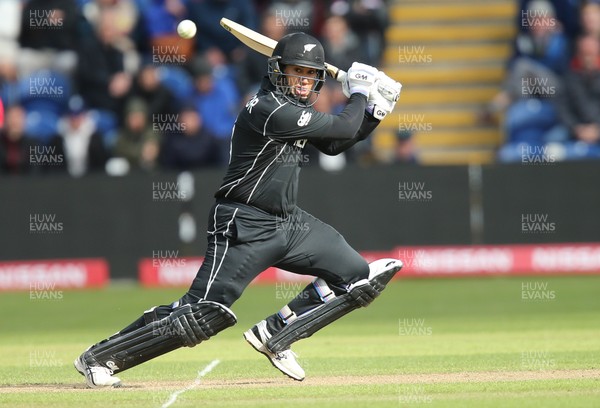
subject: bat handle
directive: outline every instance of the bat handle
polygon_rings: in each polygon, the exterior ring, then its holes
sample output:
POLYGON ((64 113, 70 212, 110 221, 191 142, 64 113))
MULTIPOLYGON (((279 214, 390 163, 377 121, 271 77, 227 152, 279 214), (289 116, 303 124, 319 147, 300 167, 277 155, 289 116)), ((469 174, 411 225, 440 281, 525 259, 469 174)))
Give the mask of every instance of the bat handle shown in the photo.
POLYGON ((345 80, 346 76, 346 72, 332 65, 325 63, 325 67, 328 74, 339 82, 343 82, 345 80))

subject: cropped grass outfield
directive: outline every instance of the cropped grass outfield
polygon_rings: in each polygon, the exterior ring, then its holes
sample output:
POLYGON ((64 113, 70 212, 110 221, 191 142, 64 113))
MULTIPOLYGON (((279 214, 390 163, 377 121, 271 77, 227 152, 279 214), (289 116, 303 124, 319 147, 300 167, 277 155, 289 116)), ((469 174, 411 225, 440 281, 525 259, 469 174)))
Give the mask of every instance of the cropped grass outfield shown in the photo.
POLYGON ((72 367, 72 360, 90 344, 118 330, 150 306, 167 303, 179 297, 183 290, 144 290, 134 286, 116 286, 96 291, 67 291, 52 300, 31 300, 29 292, 3 294, 0 298, 0 307, 3 312, 0 336, 0 406, 19 407, 306 407, 318 406, 328 407, 600 407, 600 277, 544 277, 402 280, 392 283, 381 297, 368 308, 356 311, 294 347, 307 373, 307 379, 302 384, 286 378, 243 341, 241 333, 256 322, 279 308, 283 302, 275 286, 251 286, 233 307, 240 323, 193 349, 184 348, 121 374, 123 388, 94 390, 85 388, 83 378, 72 367), (197 374, 211 363, 215 366, 201 378, 197 374))

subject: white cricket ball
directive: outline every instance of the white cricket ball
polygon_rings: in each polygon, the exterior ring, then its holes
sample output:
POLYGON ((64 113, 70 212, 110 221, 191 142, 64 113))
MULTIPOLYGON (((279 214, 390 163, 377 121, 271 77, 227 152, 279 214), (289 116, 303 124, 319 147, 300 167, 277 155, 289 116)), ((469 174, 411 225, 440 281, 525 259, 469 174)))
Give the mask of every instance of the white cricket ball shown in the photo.
POLYGON ((188 19, 184 20, 183 20, 178 24, 177 28, 177 32, 179 36, 185 39, 189 39, 194 37, 197 31, 197 29, 196 24, 192 21, 188 19))

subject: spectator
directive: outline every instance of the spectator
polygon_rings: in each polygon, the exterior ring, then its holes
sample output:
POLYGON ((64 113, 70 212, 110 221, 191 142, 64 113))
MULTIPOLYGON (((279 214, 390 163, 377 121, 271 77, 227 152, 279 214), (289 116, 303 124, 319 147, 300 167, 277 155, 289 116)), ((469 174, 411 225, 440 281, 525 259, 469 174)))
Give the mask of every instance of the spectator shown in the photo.
POLYGON ((62 166, 55 167, 62 170, 66 170, 72 177, 79 177, 89 173, 104 171, 105 164, 108 159, 109 155, 103 143, 101 135, 96 131, 96 127, 94 122, 86 108, 84 101, 80 96, 76 95, 71 98, 69 102, 69 113, 58 123, 59 133, 50 142, 50 146, 55 154, 64 158, 62 166))
POLYGON ((85 0, 85 3, 81 7, 81 11, 83 15, 94 29, 99 24, 100 18, 104 10, 109 9, 115 12, 113 14, 115 17, 115 24, 117 31, 123 35, 129 35, 132 31, 139 17, 137 8, 134 0, 85 0))
MULTIPOLYGON (((18 105, 8 106, 5 113, 5 125, 0 131, 0 169, 3 173, 14 174, 22 174, 29 173, 33 168, 29 159, 32 152, 36 145, 34 140, 29 137, 25 133, 25 118, 26 114, 24 108, 18 105)), ((0 128, 2 127, 0 122, 0 128)))
POLYGON ((146 104, 142 99, 133 98, 128 101, 126 109, 125 122, 124 128, 119 131, 114 153, 116 156, 126 158, 132 168, 139 168, 147 170, 152 169, 156 166, 159 150, 159 135, 153 131, 148 122, 148 109, 146 104))
POLYGON ((549 69, 535 63, 528 59, 521 59, 516 62, 505 83, 503 92, 495 97, 490 108, 493 111, 505 110, 504 127, 506 134, 506 144, 498 151, 498 159, 502 162, 515 162, 523 159, 522 152, 531 147, 533 151, 543 152, 536 147, 542 147, 548 143, 555 142, 564 143, 568 138, 567 129, 561 124, 558 111, 561 89, 559 77, 549 69))
POLYGON ((130 98, 142 99, 147 106, 147 110, 150 117, 161 114, 175 114, 178 110, 178 102, 172 93, 160 80, 157 66, 151 63, 147 63, 140 69, 135 78, 133 87, 130 94, 130 98))
POLYGON ((188 106, 181 111, 178 116, 180 124, 179 131, 173 131, 166 134, 161 149, 160 158, 160 162, 165 168, 175 170, 188 170, 216 165, 220 163, 218 159, 214 136, 205 128, 202 116, 200 116, 193 106, 188 106))
POLYGON ((360 42, 355 33, 351 31, 345 18, 334 14, 325 21, 323 32, 323 39, 322 43, 329 63, 345 71, 347 71, 353 62, 364 60, 360 47, 360 42))
POLYGON ((394 162, 398 164, 416 164, 418 163, 415 151, 414 143, 412 139, 412 132, 408 130, 399 130, 396 134, 396 142, 395 149, 394 162))
POLYGON ((54 69, 70 76, 77 63, 77 55, 75 51, 78 46, 78 16, 79 12, 75 0, 31 0, 24 3, 21 19, 21 28, 19 38, 21 49, 19 53, 19 72, 24 75, 42 69, 54 69))
POLYGON ((21 5, 19 0, 5 0, 0 2, 0 16, 2 16, 2 24, 0 24, 0 87, 2 83, 1 77, 6 76, 5 72, 10 69, 16 72, 16 67, 17 57, 19 50, 19 46, 18 39, 21 21, 21 5))
POLYGON ((516 39, 513 59, 510 64, 512 66, 516 60, 523 58, 528 58, 550 69, 560 75, 566 70, 569 56, 569 43, 567 38, 563 32, 559 22, 556 18, 554 9, 551 3, 546 0, 531 0, 528 5, 525 17, 521 20, 521 24, 525 25, 526 31, 519 33, 516 39))
POLYGON ((582 35, 591 35, 596 37, 600 39, 600 2, 594 1, 588 1, 581 9, 580 15, 581 27, 581 31, 582 35))
POLYGON ((568 145, 565 153, 567 158, 573 159, 591 157, 600 158, 600 39, 594 35, 588 34, 579 38, 577 42, 577 52, 565 77, 565 93, 561 107, 561 118, 570 131, 574 143, 568 145))
POLYGON ((385 32, 389 23, 388 20, 387 5, 385 0, 335 0, 331 6, 331 12, 336 15, 345 16, 352 31, 356 34, 359 39, 361 44, 360 48, 365 51, 363 62, 378 67, 381 63, 383 52, 385 48, 385 32))
POLYGON ((231 132, 236 118, 240 100, 237 88, 234 82, 227 77, 222 77, 218 78, 213 75, 213 68, 207 60, 203 58, 199 58, 193 63, 195 90, 194 103, 199 114, 202 118, 204 128, 216 138, 218 150, 217 155, 219 164, 226 164, 228 161, 231 132))
MULTIPOLYGON (((569 39, 570 42, 576 37, 580 29, 579 20, 580 7, 586 0, 546 0, 551 5, 555 15, 565 34, 569 39)), ((528 31, 528 24, 523 22, 531 18, 533 13, 529 10, 536 8, 531 6, 531 0, 519 0, 519 7, 520 11, 517 17, 517 25, 522 33, 528 31)), ((538 10, 538 12, 544 13, 544 8, 538 10)))
POLYGON ((132 84, 132 77, 125 69, 125 53, 118 46, 121 39, 114 22, 114 11, 105 9, 101 15, 97 29, 97 36, 86 40, 79 52, 79 62, 77 70, 77 83, 80 94, 90 108, 97 111, 100 125, 104 134, 106 144, 111 146, 114 141, 112 136, 120 119, 119 114, 124 111, 125 98, 130 91, 132 84))

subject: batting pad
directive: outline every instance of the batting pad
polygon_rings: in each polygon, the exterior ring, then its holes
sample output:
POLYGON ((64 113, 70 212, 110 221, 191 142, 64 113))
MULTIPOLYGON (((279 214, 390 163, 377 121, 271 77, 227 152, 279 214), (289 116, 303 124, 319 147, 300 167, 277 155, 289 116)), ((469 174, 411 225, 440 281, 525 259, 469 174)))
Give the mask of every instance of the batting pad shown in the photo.
POLYGON ((93 366, 101 365, 111 370, 115 373, 120 372, 181 347, 192 347, 208 339, 224 329, 234 325, 237 321, 235 314, 228 308, 218 303, 209 301, 202 301, 197 303, 184 305, 177 308, 167 317, 150 323, 136 330, 122 335, 118 333, 110 338, 93 346, 83 354, 87 364, 93 366))
POLYGON ((283 329, 274 335, 267 341, 266 346, 271 352, 276 353, 289 349, 291 344, 301 339, 307 338, 322 328, 359 307, 368 305, 370 301, 364 301, 365 298, 373 299, 379 295, 393 277, 403 266, 401 261, 393 259, 382 259, 369 264, 370 270, 369 279, 358 285, 351 287, 348 293, 338 296, 299 316, 295 319, 289 321, 283 329))

